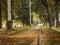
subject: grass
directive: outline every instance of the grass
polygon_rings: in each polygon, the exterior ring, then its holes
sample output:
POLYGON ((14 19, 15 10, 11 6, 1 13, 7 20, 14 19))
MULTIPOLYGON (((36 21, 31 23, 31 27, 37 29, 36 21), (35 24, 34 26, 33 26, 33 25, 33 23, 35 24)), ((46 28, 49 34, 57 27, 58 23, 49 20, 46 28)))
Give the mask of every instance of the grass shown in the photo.
POLYGON ((47 26, 40 26, 40 28, 46 28, 47 29, 51 27, 47 26))
POLYGON ((60 27, 50 27, 55 30, 60 30, 60 27))
POLYGON ((29 30, 28 29, 32 27, 26 26, 26 27, 14 28, 10 30, 7 30, 7 29, 0 32, 0 34, 4 34, 2 35, 13 33, 17 31, 29 30))
POLYGON ((60 30, 60 27, 54 27, 56 26, 51 27, 47 26, 40 26, 40 28, 50 29, 59 30, 60 30))
POLYGON ((26 26, 24 27, 14 28, 10 30, 6 29, 3 30, 3 28, 1 32, 0 30, 0 34, 4 35, 7 34, 12 34, 10 33, 14 34, 12 33, 17 32, 27 30, 30 28, 33 28, 33 26, 29 27, 31 26, 26 26))

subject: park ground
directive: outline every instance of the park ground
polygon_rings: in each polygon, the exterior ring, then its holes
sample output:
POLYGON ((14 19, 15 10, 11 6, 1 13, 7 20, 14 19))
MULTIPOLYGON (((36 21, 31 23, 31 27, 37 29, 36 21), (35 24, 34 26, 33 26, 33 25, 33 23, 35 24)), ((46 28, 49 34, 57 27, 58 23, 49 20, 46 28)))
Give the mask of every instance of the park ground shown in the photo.
MULTIPOLYGON (((56 45, 60 45, 60 32, 56 30, 47 28, 33 27, 29 28, 28 28, 24 30, 18 31, 11 31, 11 33, 5 33, 0 31, 0 45, 56 45), (15 33, 12 33, 13 32, 15 33), (40 44, 38 44, 38 43, 39 43, 40 44)), ((8 32, 9 32, 9 31, 8 30, 8 32)))

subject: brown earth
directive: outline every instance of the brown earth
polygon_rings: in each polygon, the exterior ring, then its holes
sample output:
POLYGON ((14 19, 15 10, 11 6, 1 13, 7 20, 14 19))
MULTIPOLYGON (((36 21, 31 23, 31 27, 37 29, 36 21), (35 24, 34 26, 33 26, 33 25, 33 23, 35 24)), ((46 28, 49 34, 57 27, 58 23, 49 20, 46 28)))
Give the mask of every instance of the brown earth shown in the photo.
POLYGON ((27 30, 19 32, 15 34, 11 35, 1 38, 0 39, 0 45, 56 45, 60 45, 60 32, 52 29, 42 29, 42 30, 38 27, 35 27, 31 28, 27 30), (39 44, 38 43, 39 41, 39 44))

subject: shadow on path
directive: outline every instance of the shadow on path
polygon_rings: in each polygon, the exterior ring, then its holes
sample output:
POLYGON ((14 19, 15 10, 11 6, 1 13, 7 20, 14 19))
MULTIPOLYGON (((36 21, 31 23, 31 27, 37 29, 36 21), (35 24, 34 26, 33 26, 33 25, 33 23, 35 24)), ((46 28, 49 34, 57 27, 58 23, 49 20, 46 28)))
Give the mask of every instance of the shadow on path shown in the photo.
POLYGON ((6 38, 0 38, 0 45, 31 45, 32 41, 33 43, 33 38, 25 37, 27 38, 10 38, 4 37, 6 38))
POLYGON ((43 29, 42 32, 42 38, 41 36, 42 40, 42 45, 60 45, 60 32, 52 29, 43 29))

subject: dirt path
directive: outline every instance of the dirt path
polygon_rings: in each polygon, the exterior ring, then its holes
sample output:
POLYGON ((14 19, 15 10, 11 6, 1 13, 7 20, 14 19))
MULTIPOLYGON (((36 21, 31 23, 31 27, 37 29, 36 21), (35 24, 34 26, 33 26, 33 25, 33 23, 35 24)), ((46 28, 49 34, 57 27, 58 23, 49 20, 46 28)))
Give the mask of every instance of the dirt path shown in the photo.
POLYGON ((20 32, 16 34, 4 37, 3 40, 1 37, 0 41, 0 45, 37 45, 37 40, 39 27, 34 27, 32 28, 31 28, 25 31, 20 32))
POLYGON ((41 31, 39 27, 34 27, 24 31, 22 31, 12 35, 6 36, 6 37, 0 38, 0 45, 38 45, 38 42, 39 42, 39 45, 60 45, 60 32, 57 31, 52 29, 49 30, 49 29, 42 29, 41 31), (38 36, 38 34, 40 35, 38 36), (39 37, 39 39, 38 38, 39 37), (38 41, 39 40, 39 41, 38 41))
POLYGON ((41 34, 42 41, 42 45, 60 45, 60 32, 52 29, 42 29, 42 36, 41 34))

